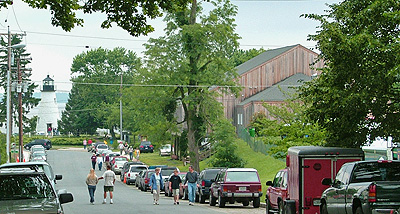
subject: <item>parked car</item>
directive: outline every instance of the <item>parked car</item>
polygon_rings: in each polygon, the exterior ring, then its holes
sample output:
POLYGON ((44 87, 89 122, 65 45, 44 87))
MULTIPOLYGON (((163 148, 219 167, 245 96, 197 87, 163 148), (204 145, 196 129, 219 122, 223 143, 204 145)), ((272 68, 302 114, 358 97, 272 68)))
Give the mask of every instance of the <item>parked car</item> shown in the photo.
POLYGON ((51 166, 49 163, 43 161, 41 162, 24 162, 12 163, 8 163, 0 165, 0 169, 5 169, 12 168, 16 169, 17 168, 28 168, 32 170, 36 170, 37 169, 43 171, 47 176, 52 183, 53 184, 55 184, 57 180, 61 180, 62 179, 62 175, 55 175, 51 166))
POLYGON ((258 173, 256 169, 248 168, 229 168, 220 170, 216 176, 216 178, 211 180, 212 184, 210 190, 210 197, 209 202, 210 206, 214 206, 218 200, 219 208, 225 207, 225 203, 228 202, 232 204, 236 202, 235 201, 243 204, 243 206, 248 206, 250 201, 253 201, 253 207, 257 209, 260 205, 260 199, 262 195, 262 189, 260 179, 258 173))
POLYGON ((102 141, 97 141, 99 142, 93 142, 92 144, 87 147, 88 152, 96 152, 96 147, 100 144, 104 144, 104 145, 106 144, 102 141))
POLYGON ((26 150, 30 150, 31 147, 35 145, 39 145, 43 146, 46 150, 48 150, 53 147, 52 146, 51 141, 47 139, 36 139, 32 141, 31 142, 24 145, 24 147, 26 150))
POLYGON ((113 166, 117 160, 122 161, 122 160, 126 160, 128 163, 129 159, 127 157, 123 156, 117 156, 113 157, 110 161, 110 165, 113 166))
POLYGON ((400 194, 399 196, 400 183, 399 179, 400 175, 400 161, 395 161, 379 160, 377 161, 363 161, 347 163, 342 166, 336 176, 335 180, 332 182, 331 178, 326 178, 322 180, 322 185, 332 185, 322 193, 320 204, 320 208, 321 214, 336 213, 344 213, 367 214, 384 213, 391 214, 400 212, 400 194))
POLYGON ((33 153, 37 151, 47 152, 46 151, 46 149, 41 145, 34 145, 30 148, 30 152, 33 153))
POLYGON ((150 179, 151 175, 155 173, 155 170, 146 170, 141 180, 140 179, 140 183, 139 187, 140 186, 139 188, 143 191, 146 192, 149 188, 150 179))
POLYGON ((96 154, 98 154, 102 155, 104 153, 108 150, 109 150, 109 147, 105 144, 99 144, 97 145, 95 150, 96 154))
POLYGON ((131 165, 145 165, 142 162, 138 161, 129 161, 125 163, 124 163, 123 167, 121 171, 121 175, 120 178, 123 183, 125 176, 128 172, 131 165))
POLYGON ((37 158, 42 159, 45 161, 47 161, 47 154, 45 152, 41 151, 37 151, 35 152, 30 154, 30 159, 32 159, 32 160, 37 158))
POLYGON ((126 175, 126 184, 136 183, 135 182, 138 176, 139 172, 147 170, 147 166, 143 165, 130 165, 130 167, 127 174, 126 175))
POLYGON ((286 168, 281 170, 275 176, 273 181, 267 181, 265 185, 269 186, 266 193, 266 211, 267 213, 271 213, 274 211, 278 211, 278 213, 284 213, 284 202, 288 197, 288 193, 287 189, 288 185, 288 176, 287 172, 288 170, 286 168))
POLYGON ((140 186, 141 180, 142 180, 144 175, 147 170, 146 170, 139 172, 139 173, 137 177, 135 182, 135 186, 139 188, 140 190, 140 186))
MULTIPOLYGON (((164 192, 165 196, 173 197, 172 196, 172 191, 173 190, 169 189, 169 180, 172 175, 174 175, 174 173, 172 173, 168 178, 164 180, 164 192)), ((182 184, 184 183, 186 174, 188 172, 179 172, 178 175, 181 178, 182 184)), ((179 194, 180 192, 180 198, 182 198, 184 194, 184 192, 183 188, 180 188, 179 194)))
POLYGON ((4 169, 0 169, 0 213, 63 213, 63 209, 61 204, 67 203, 73 201, 73 195, 65 191, 61 191, 56 192, 48 177, 45 172, 38 169, 33 170, 28 168, 10 168, 4 169))
POLYGON ((166 165, 152 165, 147 168, 149 169, 154 169, 158 168, 169 167, 166 165))
POLYGON ((197 184, 199 185, 196 192, 196 198, 198 198, 200 203, 205 203, 205 200, 209 198, 210 193, 210 189, 211 185, 212 184, 211 179, 214 179, 214 181, 217 174, 222 168, 208 168, 203 170, 202 170, 199 175, 199 178, 197 184))
POLYGON ((114 173, 118 175, 119 173, 120 175, 124 164, 129 161, 128 160, 126 157, 118 156, 120 157, 114 157, 113 159, 113 163, 111 168, 114 173))
POLYGON ((140 144, 139 149, 141 153, 149 153, 147 152, 153 153, 154 148, 150 141, 142 141, 140 144))
POLYGON ((172 149, 171 144, 167 144, 162 146, 161 147, 159 150, 159 155, 162 156, 167 156, 171 155, 171 153, 172 149))

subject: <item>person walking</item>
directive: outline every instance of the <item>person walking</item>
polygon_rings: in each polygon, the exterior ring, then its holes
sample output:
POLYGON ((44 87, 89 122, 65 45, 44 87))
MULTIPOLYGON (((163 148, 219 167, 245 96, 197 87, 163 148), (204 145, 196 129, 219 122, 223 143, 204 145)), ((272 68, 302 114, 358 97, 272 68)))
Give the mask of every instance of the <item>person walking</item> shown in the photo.
POLYGON ((124 149, 124 146, 122 142, 120 142, 119 146, 118 144, 118 149, 120 150, 120 154, 121 156, 124 149))
POLYGON ((155 173, 151 176, 150 181, 150 185, 151 191, 153 194, 153 204, 155 205, 159 205, 159 202, 160 190, 164 188, 163 185, 163 181, 162 176, 160 172, 160 168, 156 168, 155 171, 155 173))
POLYGON ((93 155, 91 157, 92 164, 92 168, 95 169, 96 164, 97 160, 96 154, 94 152, 93 155))
POLYGON ((106 154, 104 163, 106 166, 110 164, 110 159, 109 154, 106 154))
POLYGON ((128 153, 128 148, 129 146, 127 142, 125 142, 124 147, 124 154, 127 155, 128 153))
POLYGON ((178 171, 176 168, 174 171, 174 175, 171 176, 169 180, 169 188, 172 192, 172 194, 174 198, 174 205, 179 205, 179 197, 180 191, 179 193, 181 186, 182 188, 182 181, 180 177, 179 175, 178 177, 178 171))
POLYGON ((90 169, 90 173, 88 175, 86 179, 86 184, 88 185, 88 189, 90 198, 90 202, 93 206, 94 204, 94 195, 96 188, 97 182, 98 184, 98 179, 95 173, 95 171, 94 169, 90 169))
POLYGON ((140 151, 137 147, 135 150, 135 156, 136 160, 139 160, 140 152, 140 151))
POLYGON ((189 204, 190 205, 194 206, 195 196, 196 187, 200 186, 197 184, 198 176, 197 172, 195 171, 194 170, 193 165, 189 166, 189 172, 187 172, 186 176, 185 185, 187 182, 188 186, 188 190, 189 204))
POLYGON ((133 158, 133 148, 131 145, 128 150, 129 155, 130 157, 131 162, 133 158))
POLYGON ((97 162, 99 170, 100 172, 102 170, 103 158, 99 155, 97 155, 97 162))
POLYGON ((87 143, 86 139, 83 140, 83 145, 84 149, 86 149, 87 143))
POLYGON ((112 170, 111 172, 111 165, 107 165, 106 167, 107 169, 104 173, 98 180, 105 179, 104 184, 104 197, 103 204, 106 204, 107 192, 109 192, 110 200, 110 204, 113 204, 113 194, 114 186, 116 178, 115 174, 112 170))

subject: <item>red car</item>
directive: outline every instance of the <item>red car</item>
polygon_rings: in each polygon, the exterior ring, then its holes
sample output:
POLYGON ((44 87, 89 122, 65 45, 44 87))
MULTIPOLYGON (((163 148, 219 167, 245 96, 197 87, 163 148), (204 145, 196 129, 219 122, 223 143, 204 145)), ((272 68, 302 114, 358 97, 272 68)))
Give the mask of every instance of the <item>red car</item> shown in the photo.
POLYGON ((267 181, 265 185, 270 186, 267 190, 266 195, 266 213, 268 214, 273 212, 271 211, 278 211, 278 213, 284 213, 284 201, 287 199, 288 195, 287 186, 288 188, 288 173, 287 175, 288 170, 286 168, 281 170, 276 174, 276 175, 273 181, 267 181))

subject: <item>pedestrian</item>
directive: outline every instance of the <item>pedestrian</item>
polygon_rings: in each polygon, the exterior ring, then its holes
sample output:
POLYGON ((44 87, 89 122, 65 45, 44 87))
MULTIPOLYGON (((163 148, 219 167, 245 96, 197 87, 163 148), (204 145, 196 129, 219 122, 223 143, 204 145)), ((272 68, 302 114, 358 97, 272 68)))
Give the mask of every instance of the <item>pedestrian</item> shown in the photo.
POLYGON ((128 150, 130 158, 131 162, 133 158, 133 148, 131 145, 128 150))
POLYGON ((98 179, 95 173, 95 171, 94 169, 90 169, 90 173, 88 175, 86 179, 86 184, 88 185, 88 189, 90 198, 90 202, 93 206, 94 204, 94 196, 96 188, 97 182, 98 184, 98 179))
POLYGON ((178 177, 178 171, 176 168, 174 171, 174 175, 171 176, 169 180, 169 188, 172 192, 172 194, 174 198, 174 205, 179 205, 180 189, 182 186, 182 181, 180 177, 179 175, 178 177))
POLYGON ((136 160, 139 160, 140 152, 140 151, 137 147, 135 150, 135 156, 136 160))
POLYGON ((120 155, 122 155, 122 151, 124 150, 124 146, 122 142, 120 142, 119 146, 118 144, 118 148, 120 151, 120 155))
POLYGON ((93 151, 92 143, 93 143, 91 139, 89 139, 87 143, 89 148, 89 151, 93 151))
POLYGON ((92 168, 95 169, 96 164, 97 160, 96 154, 94 152, 93 155, 91 157, 92 164, 92 168))
POLYGON ((87 145, 87 140, 85 138, 83 141, 83 146, 85 150, 87 145))
POLYGON ((97 155, 97 162, 99 170, 100 172, 102 170, 103 158, 99 155, 97 155))
POLYGON ((110 163, 110 159, 109 154, 106 154, 105 159, 105 163, 104 161, 105 166, 109 165, 110 163))
POLYGON ((195 195, 196 187, 198 187, 197 181, 198 179, 198 175, 196 171, 194 171, 194 169, 192 165, 190 166, 189 167, 189 172, 187 172, 185 181, 185 185, 187 182, 188 189, 189 205, 194 205, 195 195))
POLYGON ((106 165, 107 169, 104 173, 98 180, 105 179, 104 184, 104 197, 103 204, 106 204, 107 192, 109 192, 110 202, 110 204, 113 204, 113 194, 114 186, 116 178, 115 174, 112 170, 111 172, 111 165, 106 165))
POLYGON ((155 205, 159 205, 159 202, 160 190, 164 188, 163 185, 163 181, 162 176, 160 172, 160 168, 156 168, 155 171, 154 175, 153 173, 150 179, 150 185, 151 191, 153 194, 153 204, 155 205))
POLYGON ((126 156, 128 153, 128 148, 129 146, 127 142, 125 142, 124 147, 124 152, 126 156))

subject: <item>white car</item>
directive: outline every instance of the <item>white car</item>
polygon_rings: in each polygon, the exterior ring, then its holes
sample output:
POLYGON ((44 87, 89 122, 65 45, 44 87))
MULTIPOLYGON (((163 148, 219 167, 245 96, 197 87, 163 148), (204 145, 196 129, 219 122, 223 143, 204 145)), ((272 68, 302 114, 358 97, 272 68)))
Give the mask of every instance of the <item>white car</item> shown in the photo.
POLYGON ((113 170, 115 174, 121 174, 122 169, 125 162, 126 164, 127 160, 116 160, 113 166, 112 167, 112 172, 113 170))
POLYGON ((165 144, 167 145, 163 145, 159 150, 159 155, 162 156, 167 156, 171 155, 171 153, 172 149, 171 144, 165 144))
POLYGON ((131 165, 126 175, 127 176, 126 180, 126 184, 128 184, 128 185, 136 182, 136 178, 137 178, 140 172, 148 169, 148 167, 144 165, 131 165))

